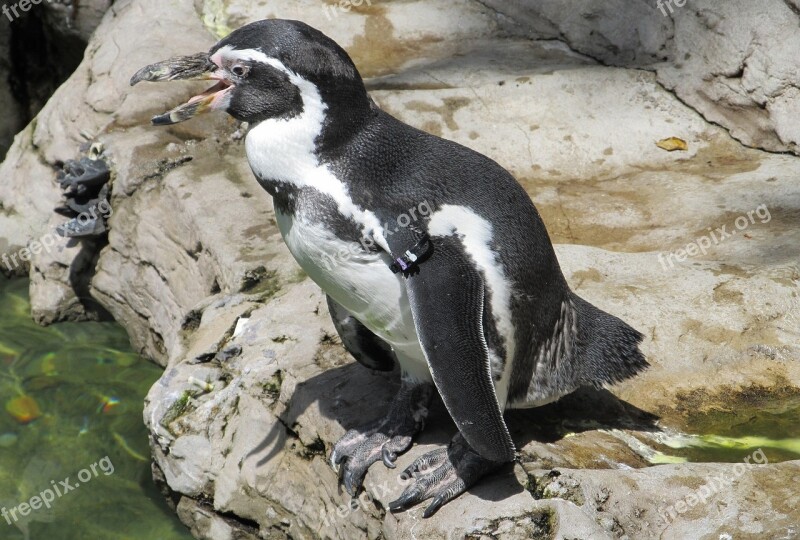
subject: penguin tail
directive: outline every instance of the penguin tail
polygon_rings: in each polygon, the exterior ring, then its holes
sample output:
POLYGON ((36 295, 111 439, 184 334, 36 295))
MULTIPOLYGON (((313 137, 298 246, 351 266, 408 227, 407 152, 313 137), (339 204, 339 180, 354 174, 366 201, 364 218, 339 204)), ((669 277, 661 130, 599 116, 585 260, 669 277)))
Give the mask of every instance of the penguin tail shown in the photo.
POLYGON ((598 387, 623 381, 645 370, 649 365, 639 347, 643 338, 642 334, 618 318, 603 311, 571 292, 576 314, 576 326, 577 364, 574 368, 578 371, 577 375, 582 384, 598 387))

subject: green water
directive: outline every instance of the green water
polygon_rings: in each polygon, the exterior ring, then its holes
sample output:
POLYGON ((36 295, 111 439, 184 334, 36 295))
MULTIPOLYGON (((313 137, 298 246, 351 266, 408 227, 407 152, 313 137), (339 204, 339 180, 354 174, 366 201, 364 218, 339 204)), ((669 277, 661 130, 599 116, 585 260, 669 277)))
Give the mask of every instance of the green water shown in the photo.
POLYGON ((4 540, 30 539, 167 540, 193 538, 169 509, 151 479, 147 433, 142 420, 143 399, 148 390, 161 374, 160 368, 140 359, 132 352, 124 329, 113 323, 61 324, 42 329, 31 321, 26 281, 0 279, 0 462, 0 507, 6 508, 6 516, 0 516, 0 537, 4 540), (33 503, 41 507, 24 516, 20 514, 19 503, 33 503), (53 499, 48 510, 35 496, 53 499), (79 486, 68 492, 61 482, 67 479, 70 486, 79 486))
POLYGON ((665 454, 679 457, 690 462, 741 462, 750 457, 750 462, 769 463, 800 459, 800 396, 793 397, 769 400, 752 407, 733 407, 727 410, 719 410, 708 413, 691 415, 689 419, 690 433, 702 435, 667 436, 661 441, 667 449, 661 448, 665 454))

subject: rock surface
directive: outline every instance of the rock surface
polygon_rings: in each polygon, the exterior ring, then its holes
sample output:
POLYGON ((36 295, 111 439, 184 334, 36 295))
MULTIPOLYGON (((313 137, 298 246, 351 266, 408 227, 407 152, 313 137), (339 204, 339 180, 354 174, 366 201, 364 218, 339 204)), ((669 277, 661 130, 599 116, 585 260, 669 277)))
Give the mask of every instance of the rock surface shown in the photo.
MULTIPOLYGON (((577 9, 568 28, 559 26, 562 9, 540 18, 526 2, 500 17, 497 6, 465 0, 353 3, 349 11, 314 2, 163 2, 142 0, 115 3, 89 44, 84 62, 16 141, 0 171, 0 253, 15 253, 59 224, 51 211, 59 196, 52 165, 76 155, 87 134, 104 145, 114 173, 108 245, 69 244, 59 239, 31 263, 34 314, 43 322, 84 316, 82 295, 71 278, 80 271, 91 279, 86 292, 126 327, 136 348, 166 368, 146 399, 145 420, 151 432, 155 474, 176 504, 176 511, 197 538, 588 538, 793 537, 800 518, 797 501, 798 461, 747 467, 724 492, 664 520, 663 513, 720 474, 734 476, 733 464, 686 464, 651 467, 661 433, 691 431, 696 414, 750 404, 755 394, 767 401, 800 396, 800 303, 798 158, 745 148, 658 84, 663 74, 598 64, 642 65, 667 59, 657 36, 671 36, 669 20, 640 6, 638 33, 655 41, 607 43, 608 55, 596 54, 605 37, 628 27, 600 17, 623 12, 624 3, 593 18, 577 9), (352 53, 379 104, 404 121, 482 151, 512 171, 529 191, 550 230, 567 279, 578 293, 646 333, 644 349, 653 367, 641 377, 604 392, 581 392, 546 408, 507 415, 521 459, 424 521, 421 507, 395 516, 384 508, 403 489, 396 473, 376 464, 367 475, 368 495, 352 507, 325 460, 331 446, 347 429, 382 415, 397 384, 397 374, 375 374, 354 363, 338 342, 321 291, 300 272, 280 240, 269 198, 254 180, 244 157, 242 126, 221 114, 162 129, 151 128, 147 121, 205 86, 201 83, 127 86, 130 75, 148 62, 207 49, 224 30, 266 16, 300 18, 324 30, 352 53), (668 153, 654 143, 673 135, 686 140, 689 151, 668 153), (711 240, 711 233, 724 226, 732 235, 711 240), (585 31, 593 23, 599 37, 585 31)), ((418 444, 398 461, 398 471, 421 453, 446 443, 455 430, 439 402, 418 444)))
POLYGON ((726 127, 736 139, 748 145, 776 152, 800 153, 800 129, 797 120, 800 109, 800 74, 796 68, 796 52, 800 46, 800 8, 795 0, 729 1, 704 0, 644 2, 633 0, 618 0, 600 3, 587 0, 573 2, 568 10, 557 0, 480 0, 483 4, 523 26, 531 37, 562 40, 576 50, 609 65, 648 69, 657 73, 658 81, 710 121, 726 127))
POLYGON ((82 0, 78 2, 71 0, 50 0, 42 4, 49 27, 63 36, 73 36, 82 41, 87 42, 101 22, 104 16, 115 0, 82 0))
MULTIPOLYGON (((84 96, 80 93, 89 84, 79 78, 97 75, 102 80, 104 71, 86 72, 84 64, 72 77, 72 84, 53 92, 78 62, 86 44, 112 0, 88 0, 79 3, 46 2, 38 6, 29 4, 30 9, 19 17, 0 15, 0 103, 3 113, 0 123, 0 156, 6 157, 0 169, 0 253, 18 256, 0 263, 0 273, 8 275, 24 275, 29 273, 31 256, 19 253, 33 241, 47 242, 53 251, 64 251, 65 243, 56 238, 52 210, 59 198, 57 185, 52 180, 55 169, 60 162, 76 156, 79 145, 99 132, 99 127, 88 120, 92 112, 111 113, 113 109, 94 109, 96 105, 91 96, 84 96), (24 123, 33 116, 37 116, 23 131, 24 123), (52 95, 49 104, 43 103, 52 95)), ((52 310, 74 313, 83 311, 68 283, 63 287, 55 281, 47 285, 57 300, 52 300, 50 294, 40 296, 40 301, 51 302, 52 310)), ((67 250, 66 255, 54 254, 60 265, 74 260, 79 250, 67 250)), ((108 99, 110 92, 105 79, 91 85, 108 99)), ((109 42, 106 49, 116 46, 109 42)))

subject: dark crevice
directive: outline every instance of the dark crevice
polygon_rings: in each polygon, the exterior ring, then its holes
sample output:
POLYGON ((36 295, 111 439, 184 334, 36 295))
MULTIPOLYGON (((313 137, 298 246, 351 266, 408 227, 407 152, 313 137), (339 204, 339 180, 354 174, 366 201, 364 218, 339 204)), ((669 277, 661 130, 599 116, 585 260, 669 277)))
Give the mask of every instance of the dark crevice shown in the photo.
POLYGON ((259 534, 260 526, 258 522, 239 516, 232 512, 226 512, 222 513, 218 512, 216 513, 230 525, 234 525, 236 529, 242 530, 251 534, 255 535, 259 534))
POLYGON ((796 16, 800 17, 800 8, 797 6, 793 4, 792 0, 784 0, 784 2, 788 7, 796 16))
POLYGON ((21 105, 25 122, 29 122, 39 111, 56 90, 75 70, 81 61, 87 44, 75 36, 61 35, 47 26, 42 10, 32 10, 10 24, 10 61, 11 67, 10 82, 13 95, 21 105))
MULTIPOLYGON (((0 60, 8 69, 7 80, 0 82, 7 85, 16 110, 16 118, 9 117, 4 121, 10 123, 9 128, 17 132, 30 123, 57 89, 75 70, 81 62, 87 43, 74 34, 66 35, 56 29, 47 21, 46 6, 41 5, 27 12, 18 11, 19 17, 10 22, 3 21, 0 25, 0 41, 8 44, 8 57, 0 60)), ((0 145, 0 161, 5 157, 10 141, 3 141, 0 145)))

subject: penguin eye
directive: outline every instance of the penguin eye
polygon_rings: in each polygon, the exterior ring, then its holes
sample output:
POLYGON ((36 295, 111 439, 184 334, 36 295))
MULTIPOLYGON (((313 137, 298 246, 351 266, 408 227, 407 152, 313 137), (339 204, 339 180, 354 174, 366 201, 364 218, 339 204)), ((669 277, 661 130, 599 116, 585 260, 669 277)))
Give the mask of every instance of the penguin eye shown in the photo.
POLYGON ((235 65, 231 68, 231 72, 236 76, 241 78, 247 75, 249 71, 249 67, 244 65, 235 65))

